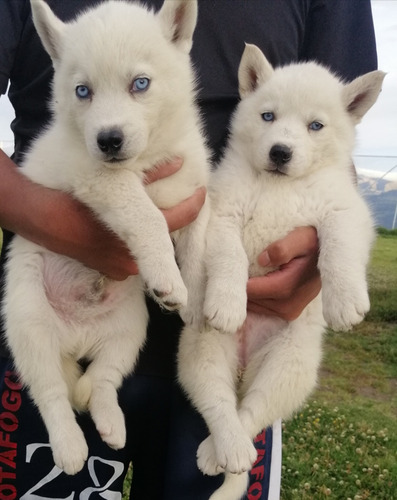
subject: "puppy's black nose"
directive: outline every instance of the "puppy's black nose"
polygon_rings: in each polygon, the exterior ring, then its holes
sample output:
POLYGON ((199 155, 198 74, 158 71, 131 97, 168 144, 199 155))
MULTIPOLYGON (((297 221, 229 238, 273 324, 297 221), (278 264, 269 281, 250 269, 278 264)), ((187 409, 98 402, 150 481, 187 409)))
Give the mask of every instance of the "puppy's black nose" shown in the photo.
POLYGON ((275 144, 271 149, 269 153, 270 158, 275 165, 277 166, 281 166, 287 163, 291 160, 292 156, 292 150, 287 146, 280 144, 275 144))
POLYGON ((104 130, 99 133, 97 137, 97 143, 100 150, 104 153, 108 155, 116 155, 121 149, 123 144, 124 138, 123 132, 119 129, 115 128, 114 129, 104 130))

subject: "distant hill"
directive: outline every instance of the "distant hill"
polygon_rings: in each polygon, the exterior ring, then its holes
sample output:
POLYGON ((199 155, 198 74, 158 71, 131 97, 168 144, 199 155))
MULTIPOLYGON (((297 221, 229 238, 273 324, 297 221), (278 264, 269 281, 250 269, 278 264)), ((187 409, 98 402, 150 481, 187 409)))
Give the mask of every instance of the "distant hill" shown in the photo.
POLYGON ((397 203, 397 181, 390 181, 383 179, 377 179, 358 174, 358 182, 360 191, 363 195, 370 206, 376 222, 376 225, 384 227, 388 229, 392 229, 393 220, 397 203))

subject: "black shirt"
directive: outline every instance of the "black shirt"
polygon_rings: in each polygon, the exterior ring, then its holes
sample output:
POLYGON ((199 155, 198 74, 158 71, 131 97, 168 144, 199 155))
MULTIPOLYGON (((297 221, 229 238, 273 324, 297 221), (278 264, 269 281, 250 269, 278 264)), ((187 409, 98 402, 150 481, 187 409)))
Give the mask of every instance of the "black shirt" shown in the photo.
MULTIPOLYGON (((193 43, 192 56, 198 77, 199 103, 203 115, 210 146, 218 158, 225 143, 230 115, 238 101, 237 71, 245 42, 258 45, 275 67, 297 61, 314 60, 322 63, 347 80, 376 69, 377 61, 370 0, 199 0, 199 15, 193 43)), ((19 163, 30 142, 50 119, 48 108, 52 70, 50 58, 43 49, 32 22, 29 0, 0 0, 0 93, 5 93, 10 81, 9 98, 15 109, 16 117, 12 124, 15 140, 14 162, 19 163)), ((154 303, 148 302, 150 317, 148 342, 140 358, 138 371, 160 375, 174 374, 174 357, 181 324, 178 315, 161 312, 154 303)), ((65 21, 75 16, 77 12, 99 2, 91 0, 47 0, 54 12, 65 21)), ((11 235, 4 231, 4 244, 0 264, 0 277, 2 273, 5 249, 11 235)), ((146 0, 146 4, 158 9, 164 0, 146 0)))

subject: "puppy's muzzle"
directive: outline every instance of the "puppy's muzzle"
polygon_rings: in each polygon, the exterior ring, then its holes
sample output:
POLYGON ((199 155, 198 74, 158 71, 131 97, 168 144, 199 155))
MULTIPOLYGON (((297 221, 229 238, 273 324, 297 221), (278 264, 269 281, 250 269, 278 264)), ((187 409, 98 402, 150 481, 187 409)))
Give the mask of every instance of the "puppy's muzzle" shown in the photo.
POLYGON ((118 128, 113 128, 111 129, 103 130, 98 133, 97 140, 97 145, 99 149, 102 153, 106 161, 119 161, 123 159, 121 155, 124 142, 124 135, 122 131, 118 128))
POLYGON ((292 156, 292 150, 288 146, 281 144, 275 144, 271 149, 269 153, 269 157, 278 170, 285 165, 291 160, 292 156))

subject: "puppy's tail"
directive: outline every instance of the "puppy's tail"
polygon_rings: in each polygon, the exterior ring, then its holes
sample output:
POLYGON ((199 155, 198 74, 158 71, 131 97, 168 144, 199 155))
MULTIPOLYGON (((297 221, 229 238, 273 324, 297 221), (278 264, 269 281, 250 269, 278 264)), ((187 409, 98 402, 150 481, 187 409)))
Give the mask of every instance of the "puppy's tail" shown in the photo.
POLYGON ((90 378, 86 373, 80 377, 75 386, 73 394, 73 406, 79 411, 83 411, 87 410, 89 400, 91 396, 92 390, 92 383, 90 378))
POLYGON ((225 473, 225 479, 221 487, 216 490, 211 496, 209 500, 239 500, 244 497, 248 486, 248 482, 249 478, 248 471, 240 474, 225 473))

